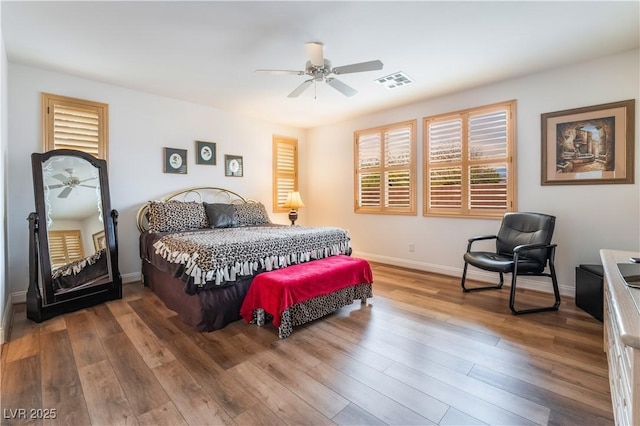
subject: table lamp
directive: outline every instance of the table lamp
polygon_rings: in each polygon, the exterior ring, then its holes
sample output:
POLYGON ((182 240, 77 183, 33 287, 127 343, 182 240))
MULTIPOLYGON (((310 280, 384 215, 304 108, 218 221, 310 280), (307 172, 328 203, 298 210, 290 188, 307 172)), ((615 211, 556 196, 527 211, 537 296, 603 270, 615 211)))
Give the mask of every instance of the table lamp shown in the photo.
POLYGON ((291 225, 293 226, 298 217, 297 209, 304 207, 304 204, 300 196, 300 192, 294 191, 296 192, 289 192, 286 200, 283 207, 291 209, 290 210, 288 217, 291 221, 291 225))

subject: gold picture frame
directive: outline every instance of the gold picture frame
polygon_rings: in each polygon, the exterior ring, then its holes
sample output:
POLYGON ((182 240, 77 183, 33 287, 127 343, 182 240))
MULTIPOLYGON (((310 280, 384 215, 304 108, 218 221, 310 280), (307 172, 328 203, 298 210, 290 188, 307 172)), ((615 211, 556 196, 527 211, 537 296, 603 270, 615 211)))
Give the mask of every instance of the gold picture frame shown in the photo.
POLYGON ((542 139, 541 185, 557 185, 616 184, 634 184, 635 103, 635 99, 549 113, 541 114, 542 139))
POLYGON ((106 240, 105 232, 104 230, 93 234, 92 236, 93 238, 94 248, 96 252, 97 252, 107 247, 106 240))

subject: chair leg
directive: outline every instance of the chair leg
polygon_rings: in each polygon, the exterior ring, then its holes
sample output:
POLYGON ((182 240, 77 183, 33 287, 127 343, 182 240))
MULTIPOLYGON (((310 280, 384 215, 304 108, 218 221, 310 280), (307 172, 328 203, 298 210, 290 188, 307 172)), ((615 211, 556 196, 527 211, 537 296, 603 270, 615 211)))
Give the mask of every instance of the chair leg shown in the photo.
POLYGON ((555 268, 553 260, 552 259, 549 263, 553 288, 554 292, 555 302, 553 306, 557 310, 561 303, 561 300, 557 280, 555 268))
POLYGON ((516 315, 539 312, 554 311, 558 310, 561 302, 559 290, 556 275, 554 264, 550 260, 549 265, 551 274, 543 274, 540 276, 546 276, 551 277, 555 300, 554 305, 545 307, 516 310, 515 307, 516 283, 517 275, 517 267, 514 269, 511 286, 509 306, 512 314, 516 315))
POLYGON ((485 286, 481 287, 469 288, 465 287, 466 276, 468 264, 469 263, 465 262, 461 282, 461 286, 464 292, 469 292, 485 290, 494 289, 501 289, 504 283, 504 278, 502 273, 499 273, 500 277, 500 280, 498 284, 493 286, 485 286))

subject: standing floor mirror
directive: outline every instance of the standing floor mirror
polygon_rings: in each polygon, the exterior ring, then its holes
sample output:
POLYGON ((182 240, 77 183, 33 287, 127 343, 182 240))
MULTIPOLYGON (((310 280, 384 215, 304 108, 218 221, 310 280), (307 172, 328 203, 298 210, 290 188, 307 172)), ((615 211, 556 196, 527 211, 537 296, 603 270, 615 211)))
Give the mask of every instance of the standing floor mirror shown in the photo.
POLYGON ((27 317, 33 321, 40 322, 57 315, 122 297, 122 284, 117 262, 117 210, 111 210, 106 162, 82 151, 59 149, 41 153, 32 153, 32 163, 36 212, 29 214, 29 285, 27 293, 27 317))

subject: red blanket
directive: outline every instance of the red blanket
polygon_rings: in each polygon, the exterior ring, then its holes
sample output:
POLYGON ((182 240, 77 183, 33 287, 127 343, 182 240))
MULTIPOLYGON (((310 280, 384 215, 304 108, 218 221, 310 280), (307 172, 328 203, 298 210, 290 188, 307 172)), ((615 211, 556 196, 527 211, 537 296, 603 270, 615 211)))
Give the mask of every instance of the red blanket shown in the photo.
POLYGON ((338 255, 259 274, 255 277, 243 302, 240 313, 247 323, 252 320, 254 310, 260 308, 274 316, 273 323, 276 327, 280 326, 281 314, 291 306, 318 296, 326 295, 338 290, 358 284, 373 282, 372 272, 369 264, 366 260, 343 255, 338 255))

